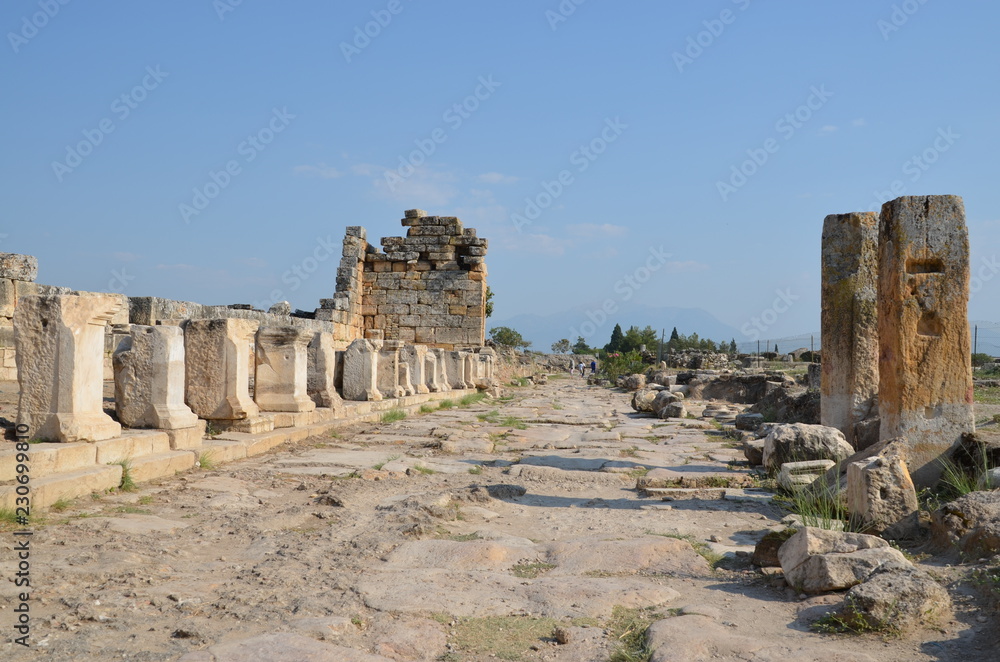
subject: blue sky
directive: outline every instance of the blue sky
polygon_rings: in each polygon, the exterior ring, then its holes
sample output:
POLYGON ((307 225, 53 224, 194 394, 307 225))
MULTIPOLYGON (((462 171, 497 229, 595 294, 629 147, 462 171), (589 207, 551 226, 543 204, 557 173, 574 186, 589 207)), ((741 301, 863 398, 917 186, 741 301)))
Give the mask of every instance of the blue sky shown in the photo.
MULTIPOLYGON (((215 303, 270 303, 277 299, 309 311, 332 292, 344 226, 365 225, 371 241, 403 233, 398 220, 409 207, 460 218, 490 240, 490 283, 496 293, 496 318, 625 304, 702 308, 738 330, 776 306, 765 335, 775 337, 819 329, 819 241, 825 214, 874 209, 892 194, 959 194, 965 198, 975 272, 984 275, 969 305, 972 319, 999 320, 996 247, 1000 234, 1000 190, 996 185, 999 13, 996 3, 931 0, 765 3, 760 0, 612 3, 605 0, 474 2, 385 0, 346 3, 215 0, 141 1, 9 0, 0 7, 6 97, 0 169, 5 192, 0 221, 0 250, 38 255, 41 283, 215 303)), ((598 328, 593 339, 603 345, 615 322, 644 325, 645 321, 621 319, 598 328)))

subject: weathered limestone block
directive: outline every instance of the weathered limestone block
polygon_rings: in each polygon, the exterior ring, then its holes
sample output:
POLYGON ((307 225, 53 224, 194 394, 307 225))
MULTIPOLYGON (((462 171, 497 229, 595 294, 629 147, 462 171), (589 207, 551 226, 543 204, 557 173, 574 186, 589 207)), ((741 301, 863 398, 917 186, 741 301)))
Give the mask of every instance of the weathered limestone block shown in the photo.
POLYGON ((968 558, 976 559, 991 556, 1000 553, 1000 491, 974 491, 944 505, 932 514, 931 530, 933 541, 940 549, 950 551, 954 545, 968 558))
POLYGON ((399 385, 403 390, 405 396, 415 395, 416 391, 415 388, 410 379, 410 366, 406 363, 400 360, 399 365, 399 385))
POLYGON ((314 334, 308 330, 290 326, 266 326, 260 328, 256 335, 255 401, 262 410, 281 412, 302 412, 313 411, 317 405, 308 395, 307 387, 308 365, 308 345, 314 334))
POLYGON ((444 359, 444 372, 446 376, 446 381, 452 389, 467 389, 465 377, 465 362, 463 352, 453 350, 443 352, 444 359))
POLYGON ((841 615, 846 622, 883 630, 888 624, 896 631, 904 631, 921 625, 939 625, 952 617, 952 603, 948 591, 928 573, 915 567, 879 569, 873 572, 865 582, 850 589, 846 595, 841 615))
POLYGON ((402 344, 397 341, 385 340, 378 352, 378 388, 384 397, 397 398, 406 396, 406 389, 401 385, 400 362, 399 351, 402 344))
POLYGON ((10 253, 0 253, 0 279, 9 279, 17 281, 34 282, 37 277, 37 258, 34 256, 10 253))
POLYGON ((483 377, 485 381, 492 383, 495 381, 495 374, 497 355, 494 349, 487 347, 483 347, 478 350, 479 359, 483 362, 483 377))
POLYGON ((855 425, 872 414, 878 389, 878 315, 877 302, 878 266, 878 215, 874 212, 828 215, 824 221, 822 240, 822 303, 821 324, 823 344, 823 356, 821 382, 821 424, 839 429, 854 448, 858 448, 855 436, 855 425))
POLYGON ((428 348, 425 354, 424 365, 425 383, 429 392, 435 393, 444 390, 443 381, 441 377, 441 367, 443 359, 439 359, 439 350, 428 348))
POLYGON ((958 196, 914 196, 898 198, 882 206, 879 243, 879 328, 880 332, 879 397, 881 439, 904 437, 909 445, 907 457, 911 477, 918 487, 930 487, 941 474, 939 458, 959 442, 963 433, 974 431, 970 338, 967 311, 969 291, 969 248, 963 201, 958 196))
POLYGON ((901 439, 892 443, 876 456, 857 462, 850 463, 847 468, 847 508, 853 520, 862 524, 870 532, 890 538, 903 538, 910 537, 917 533, 918 502, 914 485, 910 477, 905 460, 905 440, 901 439))
POLYGON ((846 441, 843 434, 835 428, 818 425, 796 423, 775 426, 765 439, 763 462, 768 471, 777 472, 785 462, 792 462, 814 460, 831 460, 836 463, 847 458, 853 454, 854 450, 846 441))
POLYGON ((876 570, 882 568, 908 568, 912 566, 899 551, 890 547, 888 542, 878 537, 864 534, 833 531, 803 526, 778 549, 778 555, 785 578, 790 586, 809 594, 846 589, 863 581, 876 570))
POLYGON ((378 388, 378 373, 379 353, 371 341, 364 339, 357 339, 350 344, 344 354, 343 381, 343 399, 354 401, 379 401, 384 398, 378 388))
POLYGON ((831 460, 810 460, 808 461, 786 462, 781 464, 777 480, 780 486, 791 493, 812 484, 836 464, 831 460))
POLYGON ((75 295, 30 295, 20 300, 14 316, 14 334, 20 395, 18 409, 18 424, 28 425, 31 439, 63 442, 96 441, 118 437, 122 427, 103 412, 103 368, 105 325, 120 308, 122 302, 116 295, 88 294, 75 295))
POLYGON ((475 388, 478 376, 478 369, 479 363, 476 354, 472 352, 464 352, 464 360, 465 380, 467 388, 475 388))
POLYGON ((409 367, 409 377, 414 389, 417 394, 424 394, 429 392, 428 381, 429 381, 428 374, 426 369, 428 356, 428 348, 423 345, 416 345, 408 344, 403 346, 400 352, 400 358, 409 367))
POLYGON ((113 356, 116 409, 119 421, 126 426, 134 428, 182 429, 197 426, 199 418, 184 402, 185 387, 184 336, 182 329, 175 326, 155 326, 131 325, 130 334, 121 341, 113 356))
POLYGON ((338 353, 334 348, 334 334, 323 332, 316 332, 308 346, 307 392, 317 406, 337 410, 343 406, 343 401, 336 388, 336 380, 338 361, 338 353))
POLYGON ((189 320, 183 324, 185 344, 185 398, 187 403, 198 416, 207 420, 232 421, 258 417, 260 410, 249 394, 250 347, 258 325, 256 321, 227 318, 189 320))

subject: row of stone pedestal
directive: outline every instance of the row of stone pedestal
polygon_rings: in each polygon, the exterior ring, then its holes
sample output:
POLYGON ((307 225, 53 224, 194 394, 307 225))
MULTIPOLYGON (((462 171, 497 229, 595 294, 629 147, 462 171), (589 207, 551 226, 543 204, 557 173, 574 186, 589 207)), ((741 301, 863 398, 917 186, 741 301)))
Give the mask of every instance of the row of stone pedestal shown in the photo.
POLYGON ((191 432, 200 438, 201 418, 217 429, 258 433, 273 429, 273 420, 260 412, 306 413, 321 407, 337 410, 344 399, 367 401, 455 389, 488 388, 493 382, 495 354, 489 347, 466 351, 452 351, 390 341, 358 339, 341 351, 335 348, 332 334, 287 326, 260 326, 254 321, 238 319, 187 320, 180 326, 130 326, 129 333, 113 354, 117 422, 103 412, 103 359, 105 324, 117 310, 121 300, 105 294, 29 296, 20 299, 14 318, 14 326, 20 397, 18 413, 19 432, 33 439, 65 442, 106 440, 120 435, 122 426, 191 432), (253 373, 253 397, 250 393, 251 369, 253 373))

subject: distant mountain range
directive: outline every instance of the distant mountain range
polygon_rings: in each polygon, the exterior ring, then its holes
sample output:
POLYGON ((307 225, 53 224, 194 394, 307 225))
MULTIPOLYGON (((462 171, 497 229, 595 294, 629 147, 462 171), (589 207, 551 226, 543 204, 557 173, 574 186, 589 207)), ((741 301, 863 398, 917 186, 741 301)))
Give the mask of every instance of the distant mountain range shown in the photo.
POLYGON ((532 349, 548 353, 552 344, 564 337, 574 343, 578 336, 584 336, 591 346, 602 347, 609 342, 615 324, 621 324, 623 331, 632 326, 643 328, 648 325, 659 331, 665 330, 665 339, 669 339, 672 329, 676 327, 679 333, 686 335, 697 333, 700 337, 728 343, 733 338, 739 339, 743 336, 738 330, 720 321, 705 310, 698 308, 658 307, 628 303, 618 305, 616 312, 608 315, 602 310, 584 306, 545 315, 523 314, 503 319, 487 319, 487 333, 492 327, 505 326, 515 329, 527 340, 532 342, 532 349))

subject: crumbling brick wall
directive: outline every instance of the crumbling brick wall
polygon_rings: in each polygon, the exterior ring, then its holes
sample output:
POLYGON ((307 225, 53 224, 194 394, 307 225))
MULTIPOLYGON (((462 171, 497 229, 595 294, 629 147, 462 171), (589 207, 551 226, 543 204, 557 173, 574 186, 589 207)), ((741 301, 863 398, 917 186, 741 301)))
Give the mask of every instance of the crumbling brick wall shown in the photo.
POLYGON ((407 210, 401 224, 408 228, 406 237, 385 237, 381 241, 384 252, 367 243, 363 227, 349 227, 344 241, 344 254, 337 276, 337 291, 332 299, 323 299, 316 318, 338 321, 359 330, 359 338, 366 330, 382 330, 384 339, 412 342, 450 349, 457 347, 481 346, 485 340, 486 256, 488 241, 477 237, 474 228, 464 228, 460 220, 454 217, 429 216, 423 210, 407 210))

